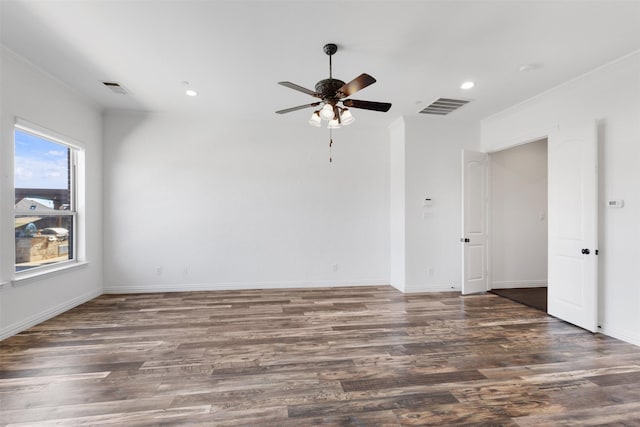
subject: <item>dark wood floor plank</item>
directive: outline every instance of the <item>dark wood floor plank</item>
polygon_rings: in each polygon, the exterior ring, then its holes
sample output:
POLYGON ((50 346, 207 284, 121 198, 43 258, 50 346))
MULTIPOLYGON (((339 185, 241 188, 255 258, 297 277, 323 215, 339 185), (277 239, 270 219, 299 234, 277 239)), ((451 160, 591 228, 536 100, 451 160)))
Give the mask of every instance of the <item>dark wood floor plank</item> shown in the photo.
POLYGON ((376 379, 345 380, 341 381, 342 386, 345 391, 352 391, 373 390, 394 388, 408 386, 427 386, 432 384, 449 383, 456 383, 477 380, 486 378, 480 372, 476 371, 453 371, 447 372, 417 375, 413 373, 408 372, 398 375, 392 375, 386 378, 376 379))
POLYGON ((532 288, 522 288, 500 289, 495 289, 491 291, 492 293, 512 300, 517 302, 542 311, 546 313, 547 311, 547 303, 548 295, 546 287, 536 287, 532 288))
POLYGON ((102 296, 0 343, 0 425, 225 426, 389 426, 412 425, 639 425, 640 406, 640 348, 605 336, 593 335, 533 309, 492 294, 461 297, 458 293, 403 294, 387 286, 114 295, 102 296))
POLYGON ((438 393, 423 393, 372 399, 352 399, 343 401, 296 405, 289 405, 288 418, 321 417, 336 415, 351 415, 363 412, 374 412, 400 408, 405 409, 414 409, 437 404, 454 403, 458 401, 448 392, 442 392, 438 393))
POLYGON ((562 413, 537 415, 528 416, 517 419, 517 425, 523 427, 535 427, 544 425, 557 426, 640 426, 640 403, 633 403, 604 406, 592 406, 586 409, 580 409, 568 410, 562 413))

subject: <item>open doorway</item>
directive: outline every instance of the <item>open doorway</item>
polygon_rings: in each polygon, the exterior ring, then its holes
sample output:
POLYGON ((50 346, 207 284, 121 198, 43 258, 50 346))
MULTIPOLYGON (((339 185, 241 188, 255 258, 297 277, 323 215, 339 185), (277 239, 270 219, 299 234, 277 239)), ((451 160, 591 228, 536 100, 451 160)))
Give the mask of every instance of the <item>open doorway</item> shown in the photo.
POLYGON ((489 184, 490 192, 489 204, 490 218, 490 277, 489 288, 492 292, 546 312, 547 308, 548 248, 548 235, 547 214, 548 210, 547 138, 489 154, 490 162, 489 184))
MULTIPOLYGON (((597 123, 591 119, 566 124, 550 131, 547 136, 546 179, 548 220, 542 210, 538 210, 538 220, 547 231, 533 232, 537 228, 521 221, 502 238, 490 239, 489 223, 505 228, 504 222, 514 217, 506 215, 501 219, 494 218, 489 206, 489 154, 462 150, 462 211, 461 294, 466 295, 498 288, 524 287, 526 282, 543 287, 546 278, 548 294, 547 301, 549 314, 592 332, 598 331, 598 187, 597 166, 598 158, 597 123), (522 275, 537 260, 547 260, 547 273, 533 276, 522 275), (491 258, 491 247, 503 245, 502 254, 497 253, 491 258), (535 238, 547 239, 547 246, 534 244, 535 238)), ((528 158, 520 165, 534 171, 532 159, 528 158)), ((516 195, 527 195, 529 188, 523 185, 516 195)), ((520 198, 522 205, 530 204, 531 198, 520 198)), ((531 210, 519 217, 531 218, 531 210)), ((544 162, 538 169, 544 171, 544 162)))

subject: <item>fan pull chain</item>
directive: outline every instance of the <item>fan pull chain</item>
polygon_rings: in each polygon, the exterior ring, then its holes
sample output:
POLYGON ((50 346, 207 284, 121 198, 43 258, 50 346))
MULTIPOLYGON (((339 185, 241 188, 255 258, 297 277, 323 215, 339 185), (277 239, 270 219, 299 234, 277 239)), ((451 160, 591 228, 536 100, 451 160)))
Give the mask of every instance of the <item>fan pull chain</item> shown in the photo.
POLYGON ((332 163, 332 147, 333 143, 332 136, 332 129, 329 129, 330 131, 329 151, 329 162, 332 163))

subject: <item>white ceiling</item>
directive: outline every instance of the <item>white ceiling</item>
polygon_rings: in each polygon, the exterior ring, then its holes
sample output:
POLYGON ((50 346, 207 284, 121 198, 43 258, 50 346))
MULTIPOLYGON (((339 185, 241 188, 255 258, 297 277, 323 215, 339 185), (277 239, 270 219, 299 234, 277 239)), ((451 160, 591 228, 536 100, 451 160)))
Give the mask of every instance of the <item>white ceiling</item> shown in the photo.
POLYGON ((213 114, 241 114, 260 119, 306 120, 312 110, 302 110, 278 117, 273 111, 312 102, 314 98, 275 84, 283 79, 313 89, 315 82, 328 77, 328 58, 321 49, 326 42, 338 43, 339 51, 333 58, 334 77, 347 81, 366 71, 379 81, 352 98, 394 103, 389 113, 354 110, 357 120, 387 123, 399 116, 413 114, 439 97, 463 97, 474 101, 441 120, 476 121, 640 48, 640 1, 345 1, 300 0, 296 1, 132 0, 69 0, 27 1, 1 0, 1 43, 108 109, 126 109, 213 114), (119 82, 132 93, 125 96, 112 93, 99 83, 103 80, 119 82), (466 92, 458 88, 464 80, 475 80, 476 87, 466 92), (184 81, 201 94, 195 98, 186 97, 184 81), (536 70, 519 72, 520 65, 537 64, 536 70))

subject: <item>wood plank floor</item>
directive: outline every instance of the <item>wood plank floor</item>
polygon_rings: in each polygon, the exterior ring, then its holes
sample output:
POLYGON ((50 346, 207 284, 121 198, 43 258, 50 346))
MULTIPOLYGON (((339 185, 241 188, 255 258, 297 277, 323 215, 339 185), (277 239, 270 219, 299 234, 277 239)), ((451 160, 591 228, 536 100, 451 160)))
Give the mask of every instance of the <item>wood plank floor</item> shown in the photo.
POLYGON ((532 288, 522 288, 500 289, 494 289, 489 292, 512 300, 528 306, 534 308, 538 309, 546 313, 547 311, 547 305, 548 293, 546 287, 536 287, 532 288))
POLYGON ((405 295, 388 286, 321 289, 105 295, 2 342, 0 380, 1 425, 108 425, 131 426, 166 425, 247 426, 374 426, 465 425, 538 426, 640 425, 640 348, 602 335, 593 335, 535 310, 492 294, 462 297, 457 293, 415 294, 405 295))

